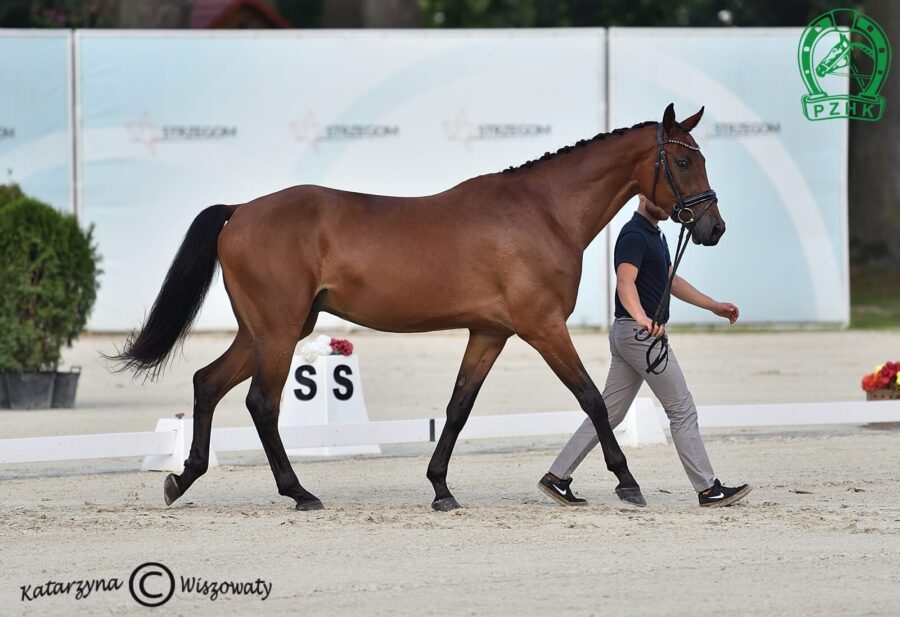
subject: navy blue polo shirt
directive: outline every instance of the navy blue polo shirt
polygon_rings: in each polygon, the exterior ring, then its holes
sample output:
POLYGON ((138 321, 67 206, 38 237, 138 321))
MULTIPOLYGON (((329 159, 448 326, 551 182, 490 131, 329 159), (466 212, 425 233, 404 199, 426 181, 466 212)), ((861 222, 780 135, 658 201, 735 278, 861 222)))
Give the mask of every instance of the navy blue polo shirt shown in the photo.
MULTIPOLYGON (((660 229, 636 211, 631 220, 623 226, 616 242, 614 253, 614 263, 616 271, 621 263, 631 263, 639 269, 635 282, 641 304, 647 316, 652 319, 667 285, 668 271, 671 261, 665 237, 660 229)), ((615 297, 615 317, 631 317, 622 304, 617 291, 615 297)), ((665 306, 660 322, 664 324, 669 320, 669 309, 665 306)))

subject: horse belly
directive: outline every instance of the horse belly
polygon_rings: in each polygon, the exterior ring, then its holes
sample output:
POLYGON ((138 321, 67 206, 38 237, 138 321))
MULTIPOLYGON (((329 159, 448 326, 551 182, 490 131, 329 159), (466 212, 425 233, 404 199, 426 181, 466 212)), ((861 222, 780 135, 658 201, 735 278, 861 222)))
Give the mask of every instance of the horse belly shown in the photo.
POLYGON ((471 270, 467 272, 464 264, 449 262, 445 265, 429 264, 426 257, 418 263, 383 258, 376 262, 369 262, 363 267, 345 269, 333 282, 326 282, 322 309, 358 324, 379 330, 397 332, 414 332, 457 328, 494 327, 506 321, 502 312, 503 303, 498 294, 490 292, 490 284, 471 270))

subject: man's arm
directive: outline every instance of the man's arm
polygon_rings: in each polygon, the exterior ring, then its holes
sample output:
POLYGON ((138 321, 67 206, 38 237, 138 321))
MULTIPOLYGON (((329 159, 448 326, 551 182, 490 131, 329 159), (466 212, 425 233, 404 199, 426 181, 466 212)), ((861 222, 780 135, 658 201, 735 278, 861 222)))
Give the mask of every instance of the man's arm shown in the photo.
POLYGON ((728 319, 731 324, 735 323, 739 317, 739 311, 738 307, 730 303, 718 302, 698 290, 680 276, 676 275, 673 281, 671 291, 673 296, 683 301, 703 309, 708 310, 721 317, 728 319))
POLYGON ((638 272, 638 267, 628 262, 621 262, 616 271, 618 296, 623 306, 640 327, 647 329, 653 337, 661 336, 666 332, 661 324, 652 324, 651 320, 646 314, 641 304, 635 282, 638 272))

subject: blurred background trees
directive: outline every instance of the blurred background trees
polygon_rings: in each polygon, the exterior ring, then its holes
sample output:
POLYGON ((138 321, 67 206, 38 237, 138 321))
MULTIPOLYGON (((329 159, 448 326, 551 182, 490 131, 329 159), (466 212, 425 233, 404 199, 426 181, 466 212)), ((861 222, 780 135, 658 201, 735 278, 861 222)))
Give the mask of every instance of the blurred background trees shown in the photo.
POLYGON ((776 0, 389 0, 4 0, 0 5, 0 27, 49 27, 186 28, 196 24, 191 17, 196 13, 223 13, 236 10, 246 14, 274 12, 285 20, 287 27, 306 28, 368 28, 429 27, 447 28, 659 26, 667 27, 752 26, 804 26, 816 15, 835 7, 890 6, 892 1, 776 0))

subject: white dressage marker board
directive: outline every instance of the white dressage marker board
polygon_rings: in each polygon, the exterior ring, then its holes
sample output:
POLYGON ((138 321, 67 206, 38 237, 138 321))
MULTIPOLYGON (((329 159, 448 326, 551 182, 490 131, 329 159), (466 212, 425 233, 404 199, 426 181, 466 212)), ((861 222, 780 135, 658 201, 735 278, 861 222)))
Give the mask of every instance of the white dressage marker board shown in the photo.
MULTIPOLYGON (((291 368, 282 393, 279 427, 315 426, 341 424, 360 424, 369 422, 362 386, 358 357, 337 355, 321 356, 314 362, 308 362, 297 353, 292 360, 291 368)), ((378 445, 355 445, 294 449, 289 449, 287 454, 315 456, 381 453, 378 445)))

